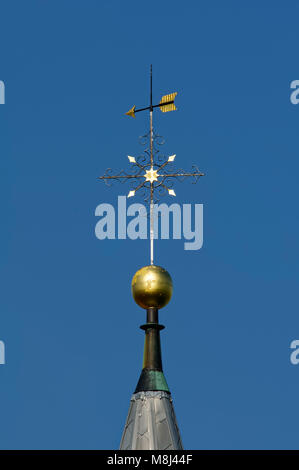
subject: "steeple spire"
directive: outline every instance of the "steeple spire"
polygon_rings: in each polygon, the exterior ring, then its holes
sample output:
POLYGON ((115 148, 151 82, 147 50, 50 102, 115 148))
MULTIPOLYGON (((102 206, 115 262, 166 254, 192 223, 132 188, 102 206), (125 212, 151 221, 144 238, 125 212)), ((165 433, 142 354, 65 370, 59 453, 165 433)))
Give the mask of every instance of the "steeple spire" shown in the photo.
POLYGON ((139 328, 145 330, 145 339, 142 371, 134 393, 132 397, 130 409, 119 449, 183 449, 182 444, 176 420, 169 389, 163 372, 160 339, 160 330, 164 329, 163 325, 159 324, 158 311, 169 302, 172 294, 172 281, 168 272, 160 267, 152 265, 141 268, 134 276, 132 282, 132 294, 137 304, 146 310, 146 323, 139 328))
POLYGON ((160 339, 160 331, 165 327, 159 323, 159 310, 168 304, 172 295, 172 280, 169 273, 163 268, 154 264, 154 212, 155 194, 161 196, 163 192, 171 196, 176 196, 171 184, 175 179, 180 180, 190 177, 196 182, 203 175, 194 164, 192 171, 176 170, 172 168, 176 155, 165 157, 159 154, 159 146, 163 144, 163 139, 153 131, 153 110, 159 108, 163 113, 176 110, 174 102, 177 93, 171 93, 163 96, 158 104, 153 105, 152 92, 152 65, 150 71, 150 93, 149 106, 137 110, 135 105, 125 114, 134 118, 136 113, 143 111, 149 111, 149 132, 142 139, 142 144, 146 145, 143 155, 138 157, 128 156, 129 162, 134 165, 131 174, 123 170, 116 174, 112 174, 111 169, 106 170, 105 174, 99 178, 109 185, 112 181, 131 182, 133 187, 128 193, 128 197, 133 197, 140 189, 149 190, 145 200, 149 203, 150 215, 150 265, 143 267, 136 272, 132 280, 132 292, 135 302, 142 308, 146 310, 146 323, 140 327, 145 331, 143 366, 135 391, 132 396, 129 412, 121 440, 120 449, 127 450, 147 449, 156 450, 182 449, 182 443, 174 412, 171 395, 163 372, 160 339), (171 170, 167 171, 170 166, 171 170))
POLYGON ((181 438, 175 415, 171 396, 162 368, 162 364, 160 338, 160 330, 164 329, 164 326, 159 324, 158 319, 158 309, 154 307, 147 308, 147 323, 140 328, 145 330, 145 338, 143 362, 143 368, 136 388, 132 397, 128 415, 120 445, 120 450, 176 450, 183 449, 181 438))

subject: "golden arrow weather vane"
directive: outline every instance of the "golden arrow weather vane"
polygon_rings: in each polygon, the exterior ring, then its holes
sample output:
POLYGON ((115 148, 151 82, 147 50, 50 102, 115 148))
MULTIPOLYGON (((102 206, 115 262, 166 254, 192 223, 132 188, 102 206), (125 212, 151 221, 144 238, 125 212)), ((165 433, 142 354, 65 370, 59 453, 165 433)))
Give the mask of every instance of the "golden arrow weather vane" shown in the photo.
POLYGON ((174 178, 182 180, 188 177, 193 177, 195 184, 199 177, 205 175, 193 164, 193 172, 187 172, 181 169, 176 171, 174 170, 167 173, 166 166, 170 165, 174 162, 176 155, 172 155, 168 157, 161 156, 158 147, 164 143, 163 138, 153 131, 153 110, 158 107, 163 113, 177 110, 174 102, 177 92, 171 93, 163 96, 159 104, 153 105, 152 100, 152 65, 150 71, 150 104, 148 107, 137 109, 135 105, 125 114, 134 118, 136 113, 143 111, 149 110, 150 120, 150 129, 148 133, 141 138, 144 145, 149 144, 145 149, 143 154, 138 157, 128 156, 129 162, 133 164, 133 173, 127 173, 123 170, 116 174, 112 174, 112 170, 108 168, 103 176, 97 178, 103 180, 109 186, 113 180, 121 182, 130 181, 135 185, 129 192, 127 197, 131 197, 142 188, 149 189, 149 197, 145 199, 150 202, 150 257, 151 265, 154 265, 154 201, 155 191, 162 195, 165 191, 171 196, 176 196, 175 192, 172 188, 172 182, 174 178))
POLYGON ((173 111, 177 109, 175 106, 174 101, 177 94, 177 92, 166 95, 164 96, 163 96, 159 104, 155 105, 151 105, 147 107, 139 109, 136 110, 136 106, 135 105, 126 113, 125 114, 127 115, 136 118, 135 113, 146 110, 148 110, 159 107, 162 112, 166 112, 173 111))

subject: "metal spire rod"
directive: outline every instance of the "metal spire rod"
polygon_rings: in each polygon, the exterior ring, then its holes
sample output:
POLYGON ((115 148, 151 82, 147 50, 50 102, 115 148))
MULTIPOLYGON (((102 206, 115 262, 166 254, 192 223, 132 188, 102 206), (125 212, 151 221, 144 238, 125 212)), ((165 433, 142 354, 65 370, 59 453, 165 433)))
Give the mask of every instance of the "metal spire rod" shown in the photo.
MULTIPOLYGON (((154 225, 153 227, 154 221, 154 217, 153 210, 154 212, 153 191, 153 181, 150 181, 150 188, 150 264, 153 265, 154 263, 154 225)), ((150 67, 150 153, 151 169, 153 172, 153 118, 152 95, 152 64, 150 67)))

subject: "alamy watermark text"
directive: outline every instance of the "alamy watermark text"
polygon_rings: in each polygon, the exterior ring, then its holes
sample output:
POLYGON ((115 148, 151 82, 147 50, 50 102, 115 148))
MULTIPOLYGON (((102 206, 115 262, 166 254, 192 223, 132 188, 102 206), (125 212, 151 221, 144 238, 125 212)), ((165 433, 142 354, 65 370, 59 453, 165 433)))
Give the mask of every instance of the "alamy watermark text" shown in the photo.
POLYGON ((3 81, 1 79, 0 81, 0 104, 5 104, 5 85, 3 81))
MULTIPOLYGON (((185 204, 181 205, 174 203, 168 206, 165 202, 161 204, 154 204, 154 239, 158 239, 160 234, 160 239, 185 239, 184 250, 199 250, 203 244, 203 204, 185 204), (172 235, 170 232, 170 225, 172 225, 172 235), (172 224, 169 223, 172 219, 172 224)), ((118 196, 117 213, 112 205, 108 203, 99 204, 96 208, 95 215, 100 218, 95 227, 95 235, 99 240, 110 239, 124 239, 128 238, 133 240, 140 239, 148 239, 148 230, 149 222, 147 209, 143 204, 139 203, 132 204, 127 207, 127 200, 126 196, 118 196)))
POLYGON ((0 340, 0 365, 6 364, 5 363, 5 346, 4 342, 0 340))

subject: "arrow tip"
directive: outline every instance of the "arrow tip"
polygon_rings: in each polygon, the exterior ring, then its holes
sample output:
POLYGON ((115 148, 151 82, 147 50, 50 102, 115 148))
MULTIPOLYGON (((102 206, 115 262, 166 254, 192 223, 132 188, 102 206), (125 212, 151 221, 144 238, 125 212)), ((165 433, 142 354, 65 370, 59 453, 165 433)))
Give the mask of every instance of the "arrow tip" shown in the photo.
POLYGON ((125 114, 134 118, 135 118, 135 110, 136 106, 134 105, 129 111, 125 113, 125 114))

